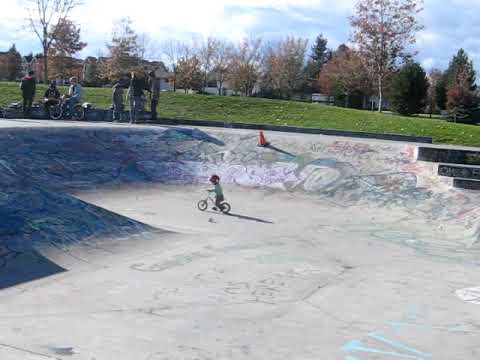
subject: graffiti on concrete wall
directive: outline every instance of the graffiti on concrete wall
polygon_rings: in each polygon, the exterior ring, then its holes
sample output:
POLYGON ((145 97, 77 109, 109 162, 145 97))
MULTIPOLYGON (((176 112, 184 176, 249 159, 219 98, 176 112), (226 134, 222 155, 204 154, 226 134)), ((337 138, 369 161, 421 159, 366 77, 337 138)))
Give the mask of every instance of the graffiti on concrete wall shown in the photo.
MULTIPOLYGON (((218 132, 213 135, 199 130, 178 128, 124 129, 120 128, 76 129, 68 128, 46 129, 5 131, 0 134, 0 184, 4 189, 13 186, 12 194, 0 193, 0 200, 20 196, 29 186, 47 190, 29 198, 36 199, 29 211, 41 211, 48 191, 75 191, 99 187, 141 183, 188 184, 206 184, 211 173, 218 173, 226 184, 294 191, 308 192, 343 207, 356 206, 399 207, 414 216, 418 215, 432 221, 444 221, 461 224, 473 238, 478 238, 479 196, 459 191, 438 189, 430 179, 438 177, 429 173, 428 167, 415 161, 416 146, 383 142, 371 144, 365 141, 340 141, 322 137, 303 142, 290 138, 278 140, 273 148, 258 148, 256 136, 218 132)), ((73 227, 67 219, 53 221, 44 213, 41 219, 32 219, 29 226, 62 230, 73 227)), ((6 209, 16 202, 8 201, 0 205, 6 209)), ((69 234, 77 233, 70 228, 69 234)), ((97 230, 88 230, 90 235, 97 230)))

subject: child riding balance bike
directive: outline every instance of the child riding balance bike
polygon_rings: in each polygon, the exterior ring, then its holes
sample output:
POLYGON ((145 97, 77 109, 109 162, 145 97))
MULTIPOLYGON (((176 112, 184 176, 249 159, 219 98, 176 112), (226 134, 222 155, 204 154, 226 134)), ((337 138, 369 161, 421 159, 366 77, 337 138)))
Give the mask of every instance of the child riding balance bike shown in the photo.
POLYGON ((214 189, 206 190, 209 194, 207 198, 198 202, 198 206, 199 210, 204 211, 208 208, 208 204, 209 200, 215 205, 211 210, 218 211, 225 213, 229 213, 231 209, 230 204, 226 203, 224 197, 223 190, 220 184, 220 177, 217 175, 212 175, 209 180, 214 185, 214 189), (215 194, 215 199, 212 198, 210 194, 215 194))

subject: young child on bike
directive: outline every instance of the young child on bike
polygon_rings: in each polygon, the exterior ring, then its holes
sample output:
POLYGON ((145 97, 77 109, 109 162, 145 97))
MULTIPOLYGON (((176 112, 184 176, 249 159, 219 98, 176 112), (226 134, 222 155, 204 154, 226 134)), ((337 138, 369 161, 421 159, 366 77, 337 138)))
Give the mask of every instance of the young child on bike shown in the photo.
POLYGON ((220 177, 217 175, 212 175, 210 178, 210 182, 214 185, 214 189, 211 189, 207 191, 215 193, 215 207, 212 209, 216 211, 221 209, 221 204, 224 200, 224 197, 223 190, 220 184, 220 177))

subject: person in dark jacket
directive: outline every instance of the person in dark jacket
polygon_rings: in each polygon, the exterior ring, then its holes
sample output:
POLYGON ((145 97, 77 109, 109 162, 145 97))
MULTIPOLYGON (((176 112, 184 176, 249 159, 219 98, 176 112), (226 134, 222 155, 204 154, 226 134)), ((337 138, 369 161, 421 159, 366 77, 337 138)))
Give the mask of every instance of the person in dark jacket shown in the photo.
POLYGON ((151 119, 153 120, 157 120, 157 107, 159 102, 161 87, 161 82, 160 78, 157 77, 155 71, 151 71, 149 74, 150 78, 151 101, 151 119))
POLYGON ((54 80, 50 82, 50 86, 47 89, 44 94, 44 104, 45 112, 47 117, 50 117, 50 107, 58 104, 61 95, 56 85, 56 83, 54 80))
POLYGON ((36 90, 36 82, 33 71, 29 71, 28 75, 23 78, 20 85, 20 88, 22 92, 23 102, 23 113, 25 117, 30 116, 32 104, 35 96, 36 90))
POLYGON ((131 78, 130 85, 128 91, 128 96, 130 100, 130 124, 137 122, 139 113, 142 111, 143 104, 144 90, 151 91, 147 87, 147 85, 144 77, 139 75, 135 72, 131 72, 131 78))

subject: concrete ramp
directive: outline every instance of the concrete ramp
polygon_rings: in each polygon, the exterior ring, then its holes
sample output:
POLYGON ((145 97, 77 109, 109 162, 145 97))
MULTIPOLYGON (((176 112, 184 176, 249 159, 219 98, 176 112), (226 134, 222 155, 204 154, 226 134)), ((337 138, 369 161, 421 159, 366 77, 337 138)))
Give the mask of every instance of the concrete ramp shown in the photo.
POLYGON ((453 179, 438 175, 439 165, 431 159, 418 160, 418 144, 299 134, 266 133, 271 146, 257 147, 258 133, 245 130, 208 129, 14 121, 0 123, 0 309, 2 316, 0 354, 5 359, 137 359, 154 360, 233 359, 237 360, 324 359, 357 360, 409 359, 463 359, 479 357, 478 340, 480 321, 477 305, 480 257, 478 193, 454 188, 453 179), (231 216, 198 211, 195 203, 204 196, 210 174, 220 174, 226 195, 233 208, 231 216))

